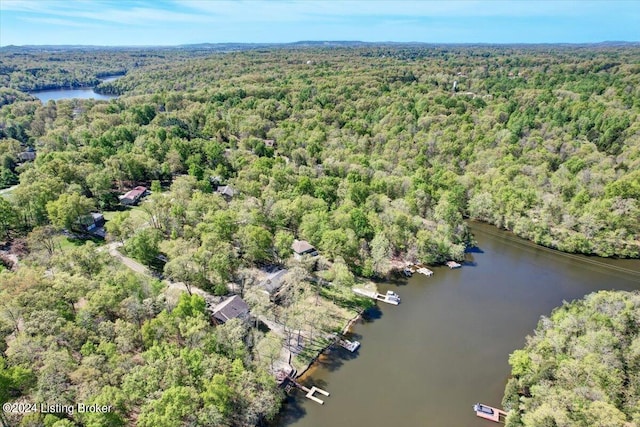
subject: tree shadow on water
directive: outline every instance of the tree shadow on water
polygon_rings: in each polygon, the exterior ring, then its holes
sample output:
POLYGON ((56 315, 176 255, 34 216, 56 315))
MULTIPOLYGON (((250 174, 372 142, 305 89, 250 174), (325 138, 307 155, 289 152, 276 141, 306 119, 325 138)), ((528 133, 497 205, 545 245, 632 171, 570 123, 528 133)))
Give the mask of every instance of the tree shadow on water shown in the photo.
POLYGON ((371 323, 379 319, 383 316, 383 314, 380 308, 376 305, 364 311, 361 317, 361 322, 364 323, 371 323))
POLYGON ((286 426, 292 424, 305 416, 307 412, 300 403, 305 399, 304 394, 301 390, 291 390, 287 395, 281 409, 280 413, 269 423, 264 426, 273 427, 286 426))

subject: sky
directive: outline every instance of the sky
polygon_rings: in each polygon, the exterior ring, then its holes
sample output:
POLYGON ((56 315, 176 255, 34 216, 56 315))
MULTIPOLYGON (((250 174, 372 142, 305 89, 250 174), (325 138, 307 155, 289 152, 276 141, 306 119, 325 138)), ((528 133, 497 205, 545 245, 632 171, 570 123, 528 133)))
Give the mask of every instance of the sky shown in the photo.
POLYGON ((142 46, 159 45, 169 46, 195 43, 258 42, 279 43, 314 40, 318 41, 353 40, 373 42, 482 43, 586 43, 608 41, 640 41, 640 0, 608 1, 577 0, 573 1, 555 0, 538 1, 516 0, 471 1, 463 0, 435 1, 393 1, 237 0, 233 1, 213 0, 0 0, 0 45, 77 45, 142 46))

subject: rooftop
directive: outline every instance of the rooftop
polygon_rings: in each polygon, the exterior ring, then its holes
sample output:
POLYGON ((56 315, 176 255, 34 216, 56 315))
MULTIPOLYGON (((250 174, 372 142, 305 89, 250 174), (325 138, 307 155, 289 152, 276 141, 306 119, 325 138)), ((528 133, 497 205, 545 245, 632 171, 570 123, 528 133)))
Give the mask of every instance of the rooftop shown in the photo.
POLYGON ((249 313, 249 306, 237 295, 228 298, 217 305, 213 309, 213 317, 217 320, 223 323, 234 318, 243 317, 249 313))
POLYGON ((315 251, 315 248, 308 242, 304 240, 295 240, 292 245, 291 247, 294 252, 298 254, 303 254, 309 252, 315 251))
POLYGON ((129 191, 122 196, 121 195, 121 199, 128 199, 135 200, 141 197, 147 190, 147 188, 143 186, 138 186, 133 189, 129 191))

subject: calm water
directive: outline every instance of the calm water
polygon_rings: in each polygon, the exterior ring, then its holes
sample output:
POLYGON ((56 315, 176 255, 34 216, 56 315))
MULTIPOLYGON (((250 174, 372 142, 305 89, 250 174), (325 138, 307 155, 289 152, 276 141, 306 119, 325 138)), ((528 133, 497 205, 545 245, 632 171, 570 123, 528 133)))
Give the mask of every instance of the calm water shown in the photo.
POLYGON ((303 381, 328 390, 331 394, 322 406, 310 401, 299 393, 289 399, 277 426, 314 427, 326 426, 373 427, 379 426, 488 427, 496 424, 476 417, 471 408, 476 401, 499 407, 509 371, 508 354, 524 345, 526 335, 532 333, 541 315, 547 315, 564 300, 572 300, 601 289, 640 290, 640 262, 635 260, 607 260, 568 255, 538 247, 492 227, 473 224, 479 250, 468 254, 468 263, 461 269, 436 268, 433 277, 417 275, 405 282, 380 286, 381 290, 393 289, 403 298, 399 307, 379 303, 379 311, 353 329, 353 337, 363 344, 355 356, 344 350, 333 350, 303 381))
MULTIPOLYGON (((38 98, 45 104, 50 100, 54 100, 55 101, 75 98, 80 99, 89 99, 106 100, 116 98, 116 95, 105 95, 94 92, 93 88, 77 88, 75 89, 61 89, 38 91, 30 92, 30 94, 38 98)), ((123 76, 109 76, 102 79, 103 82, 107 82, 115 80, 123 76)))

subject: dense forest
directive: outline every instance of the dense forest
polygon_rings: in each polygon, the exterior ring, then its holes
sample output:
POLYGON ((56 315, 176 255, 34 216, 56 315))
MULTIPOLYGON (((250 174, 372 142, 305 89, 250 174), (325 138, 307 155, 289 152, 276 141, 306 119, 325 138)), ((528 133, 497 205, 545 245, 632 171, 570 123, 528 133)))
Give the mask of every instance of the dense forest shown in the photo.
POLYGON ((640 425, 640 337, 638 327, 640 323, 640 294, 625 292, 602 291, 557 308, 549 318, 542 318, 533 336, 529 337, 524 349, 515 351, 510 357, 513 377, 508 382, 503 403, 510 411, 506 424, 510 427, 524 426, 613 427, 640 425))
POLYGON ((0 240, 4 241, 0 282, 0 363, 1 401, 21 401, 118 402, 109 414, 34 414, 2 420, 27 425, 256 425, 277 413, 281 395, 273 376, 282 348, 297 348, 290 364, 301 370, 367 302, 355 297, 350 289, 386 277, 407 261, 434 264, 461 259, 473 240, 465 221, 469 218, 487 222, 543 245, 569 252, 622 257, 640 257, 640 48, 636 46, 355 46, 306 46, 237 48, 73 49, 1 48, 0 58, 0 188, 0 240), (71 99, 42 103, 25 90, 99 84, 95 90, 120 96, 109 101, 71 99), (212 325, 208 309, 222 297, 236 294, 245 299, 256 321, 212 325), (276 300, 259 291, 263 272, 286 267, 285 286, 276 300), (85 220, 89 213, 104 213, 107 242, 86 236, 85 220), (118 197, 139 185, 152 191, 137 207, 123 207, 118 197), (292 243, 306 239, 321 256, 293 258, 292 243), (143 265, 131 272, 120 259, 124 254, 143 265), (257 320, 283 325, 266 333, 257 320), (101 76, 126 74, 117 80, 99 83, 101 76), (174 295, 176 283, 189 292, 174 295))

